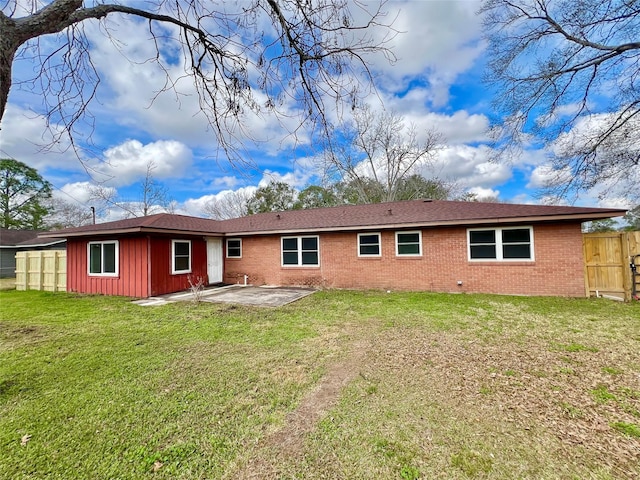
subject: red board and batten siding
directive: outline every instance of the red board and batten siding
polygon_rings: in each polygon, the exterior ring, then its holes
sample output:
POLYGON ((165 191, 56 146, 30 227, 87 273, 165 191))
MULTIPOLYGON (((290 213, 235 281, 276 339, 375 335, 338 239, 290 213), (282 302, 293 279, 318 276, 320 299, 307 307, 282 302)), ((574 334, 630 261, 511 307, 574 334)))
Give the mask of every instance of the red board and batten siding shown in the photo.
POLYGON ((150 296, 176 292, 188 289, 190 288, 188 279, 189 275, 196 281, 200 276, 207 284, 207 253, 206 242, 200 237, 195 238, 177 237, 173 238, 157 237, 150 238, 151 250, 151 289, 150 296), (171 274, 171 240, 191 240, 191 273, 189 274, 171 274))
POLYGON ((171 240, 192 240, 192 276, 207 279, 206 243, 201 237, 193 238, 181 238, 135 236, 133 237, 103 238, 99 240, 104 241, 117 239, 119 243, 119 273, 118 277, 98 276, 88 275, 87 260, 88 253, 87 246, 90 240, 86 239, 78 240, 70 238, 67 244, 67 291, 82 293, 90 293, 125 296, 141 298, 189 289, 188 274, 171 274, 171 240))
MULTIPOLYGON (((95 293, 107 295, 115 295, 135 297, 149 297, 149 278, 147 262, 148 254, 148 239, 144 237, 123 237, 117 239, 119 243, 119 276, 115 277, 103 276, 89 276, 87 266, 88 250, 87 246, 90 240, 84 239, 78 240, 70 238, 67 243, 67 291, 82 293, 95 293)), ((99 239, 102 240, 112 240, 117 238, 99 239)))
POLYGON ((468 260, 467 241, 467 228, 461 227, 422 229, 422 244, 423 252, 421 257, 397 257, 395 253, 395 231, 381 231, 382 257, 366 258, 357 256, 357 233, 320 233, 320 268, 281 267, 280 236, 259 236, 242 238, 242 259, 225 259, 225 282, 240 283, 246 273, 253 284, 300 285, 361 289, 419 290, 430 291, 585 297, 583 265, 582 236, 579 223, 565 224, 538 224, 533 226, 534 234, 535 262, 472 262, 468 260))

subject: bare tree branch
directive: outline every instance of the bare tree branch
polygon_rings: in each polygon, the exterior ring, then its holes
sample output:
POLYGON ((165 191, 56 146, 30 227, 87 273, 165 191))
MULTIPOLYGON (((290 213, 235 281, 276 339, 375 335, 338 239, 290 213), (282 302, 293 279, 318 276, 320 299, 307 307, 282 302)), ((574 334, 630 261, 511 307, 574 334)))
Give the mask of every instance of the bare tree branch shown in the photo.
POLYGON ((415 125, 405 126, 403 117, 394 112, 373 113, 369 108, 355 110, 352 124, 343 129, 346 137, 340 148, 330 147, 324 152, 326 177, 342 181, 357 189, 361 203, 373 203, 381 201, 393 201, 398 199, 398 192, 408 178, 417 172, 418 167, 428 167, 441 144, 440 135, 434 131, 423 132, 420 139, 415 125))
POLYGON ((639 129, 640 99, 640 4, 623 0, 584 0, 574 1, 552 0, 485 0, 482 10, 490 47, 489 72, 485 80, 496 90, 495 108, 508 119, 494 131, 502 158, 509 158, 523 149, 533 147, 547 149, 555 174, 548 177, 547 192, 566 197, 599 186, 606 193, 633 193, 633 185, 640 181, 640 141, 635 133, 639 129))
POLYGON ((15 58, 30 58, 41 67, 32 79, 17 78, 17 85, 41 93, 47 105, 45 113, 52 124, 62 124, 72 139, 86 140, 86 122, 92 129, 94 122, 89 106, 95 98, 100 81, 100 75, 91 58, 92 48, 83 26, 91 21, 99 21, 104 35, 116 45, 118 37, 105 20, 116 22, 122 15, 145 20, 157 55, 145 60, 157 64, 166 76, 164 87, 151 98, 172 89, 179 98, 176 85, 184 77, 171 73, 162 54, 162 39, 181 46, 186 77, 191 78, 199 96, 201 111, 206 117, 220 147, 232 161, 243 162, 237 150, 252 133, 243 126, 248 111, 260 115, 267 112, 288 121, 291 113, 282 108, 289 97, 299 109, 298 124, 289 131, 291 135, 318 126, 327 131, 327 100, 354 105, 362 87, 372 88, 371 75, 364 56, 382 51, 392 62, 393 56, 385 46, 395 32, 386 24, 382 4, 367 14, 363 4, 337 0, 317 0, 313 2, 294 0, 254 0, 233 5, 221 5, 203 0, 150 1, 146 9, 97 0, 93 6, 84 6, 83 0, 54 0, 43 8, 34 7, 30 15, 15 18, 16 10, 0 13, 0 121, 5 111, 12 80, 11 71, 15 58), (359 8, 366 17, 362 23, 356 24, 349 8, 359 8), (50 34, 56 35, 53 49, 39 40, 50 34), (369 31, 379 27, 389 34, 378 38, 369 31), (264 15, 270 19, 272 28, 265 30, 264 15))

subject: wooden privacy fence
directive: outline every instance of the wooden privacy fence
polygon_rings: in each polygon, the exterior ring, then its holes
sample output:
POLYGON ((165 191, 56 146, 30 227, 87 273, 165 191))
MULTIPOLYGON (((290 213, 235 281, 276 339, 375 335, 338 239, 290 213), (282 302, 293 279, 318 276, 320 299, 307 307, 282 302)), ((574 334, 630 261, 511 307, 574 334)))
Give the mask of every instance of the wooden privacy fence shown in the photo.
MULTIPOLYGON (((634 279, 630 266, 631 257, 640 254, 640 231, 633 232, 612 232, 583 234, 583 243, 585 270, 585 287, 587 296, 596 296, 615 297, 619 299, 630 300, 634 279)), ((636 289, 640 289, 640 285, 637 285, 636 289)))
POLYGON ((34 290, 57 291, 66 291, 66 251, 62 250, 44 250, 42 251, 26 251, 16 253, 16 279, 15 284, 17 290, 34 290))

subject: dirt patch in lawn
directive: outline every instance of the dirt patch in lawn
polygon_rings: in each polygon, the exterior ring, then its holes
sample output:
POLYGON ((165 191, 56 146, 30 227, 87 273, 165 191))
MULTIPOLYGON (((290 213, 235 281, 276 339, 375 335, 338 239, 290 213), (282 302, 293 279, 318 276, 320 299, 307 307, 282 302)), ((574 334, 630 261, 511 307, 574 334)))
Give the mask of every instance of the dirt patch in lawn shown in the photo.
POLYGON ((424 334, 398 331, 374 347, 369 366, 381 378, 391 378, 400 383, 420 382, 429 386, 428 395, 431 400, 452 409, 464 406, 459 412, 468 421, 484 422, 489 418, 502 428, 516 432, 530 432, 543 443, 546 438, 549 443, 544 448, 551 450, 558 444, 564 458, 572 465, 589 465, 593 468, 605 468, 617 478, 637 478, 640 461, 640 439, 634 432, 640 422, 640 376, 628 365, 634 365, 637 360, 624 353, 633 350, 575 343, 549 342, 530 339, 520 342, 489 342, 460 335, 444 334, 424 334))
POLYGON ((242 479, 269 478, 278 475, 279 471, 278 465, 293 461, 302 455, 305 437, 316 428, 317 423, 339 399, 341 391, 357 376, 360 370, 369 349, 369 343, 362 341, 353 343, 346 358, 330 366, 327 372, 315 388, 307 394, 296 409, 288 415, 282 428, 265 438, 258 447, 258 455, 252 458, 240 471, 235 473, 233 477, 242 479), (272 460, 266 460, 267 454, 272 460))
POLYGON ((45 337, 45 330, 37 326, 15 326, 6 322, 0 322, 0 339, 2 342, 4 349, 9 350, 26 344, 30 344, 39 341, 45 337))

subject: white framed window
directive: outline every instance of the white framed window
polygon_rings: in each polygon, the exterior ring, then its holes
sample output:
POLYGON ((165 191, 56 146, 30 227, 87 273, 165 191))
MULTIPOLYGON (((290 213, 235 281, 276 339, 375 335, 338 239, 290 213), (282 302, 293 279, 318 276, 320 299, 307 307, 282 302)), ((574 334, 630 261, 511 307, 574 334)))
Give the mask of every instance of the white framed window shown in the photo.
POLYGON ((381 237, 380 233, 359 233, 358 236, 358 257, 381 257, 381 237))
POLYGON ((295 237, 282 237, 281 242, 282 266, 319 266, 319 236, 297 236, 295 237))
POLYGON ((191 240, 172 240, 172 274, 176 274, 191 273, 191 240))
POLYGON ((116 239, 111 241, 91 242, 88 243, 88 274, 91 276, 118 276, 119 270, 119 243, 116 239))
POLYGON ((533 228, 529 226, 517 227, 481 228, 468 230, 468 257, 470 261, 534 261, 534 249, 533 228))
POLYGON ((421 231, 404 231, 404 232, 395 232, 396 246, 396 256, 422 256, 422 238, 421 231))
POLYGON ((227 258, 242 258, 242 239, 230 239, 232 238, 226 240, 226 254, 227 258))

